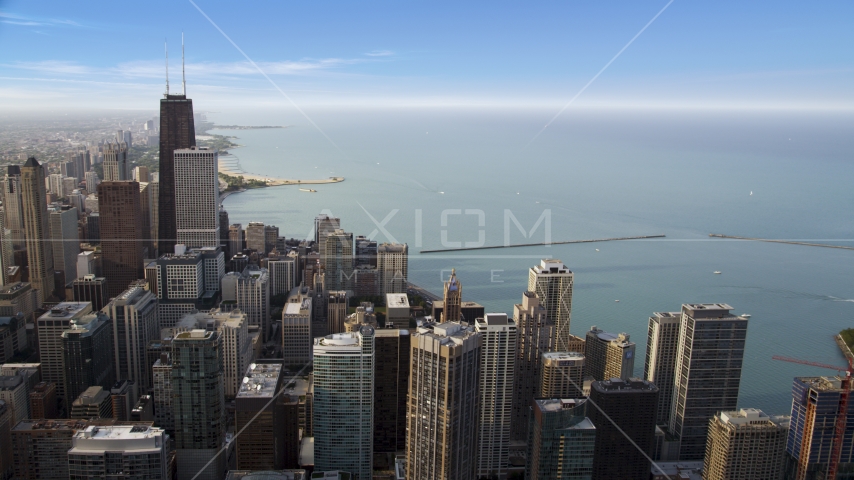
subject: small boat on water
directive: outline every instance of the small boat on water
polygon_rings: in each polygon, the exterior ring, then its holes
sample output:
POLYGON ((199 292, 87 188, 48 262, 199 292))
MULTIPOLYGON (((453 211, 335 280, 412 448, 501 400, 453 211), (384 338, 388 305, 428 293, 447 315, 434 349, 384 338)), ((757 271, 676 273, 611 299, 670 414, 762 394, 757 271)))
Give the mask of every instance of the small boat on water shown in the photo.
POLYGON ((714 271, 713 273, 719 275, 723 273, 720 271, 714 271))
POLYGON ((317 190, 313 189, 300 188, 299 190, 303 192, 317 193, 317 190))
POLYGON ((747 318, 751 318, 751 315, 749 314, 743 313, 745 314, 741 314, 740 317, 747 318))

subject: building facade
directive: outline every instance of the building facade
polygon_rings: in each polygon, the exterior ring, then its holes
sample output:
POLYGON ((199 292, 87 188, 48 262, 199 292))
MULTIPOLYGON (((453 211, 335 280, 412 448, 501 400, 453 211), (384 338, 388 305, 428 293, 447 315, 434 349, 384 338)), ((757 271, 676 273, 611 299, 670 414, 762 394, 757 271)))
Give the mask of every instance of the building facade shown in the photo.
POLYGON ((375 347, 376 355, 374 383, 374 428, 373 449, 375 453, 393 454, 406 449, 406 413, 408 386, 410 374, 410 334, 408 329, 375 329, 375 347))
POLYGON ((317 472, 338 470, 350 472, 356 480, 372 480, 374 420, 374 369, 375 359, 374 342, 375 328, 364 325, 358 332, 335 334, 315 339, 313 352, 314 382, 313 411, 314 465, 317 472))
POLYGON ((100 386, 108 390, 115 382, 112 323, 109 317, 101 311, 83 316, 73 322, 68 329, 62 333, 63 365, 65 385, 64 391, 68 399, 76 398, 91 386, 100 386))
POLYGON ((585 345, 586 368, 584 374, 600 381, 616 378, 624 379, 634 376, 635 343, 630 341, 630 337, 627 333, 612 334, 593 326, 586 336, 585 345))
POLYGON ((772 480, 782 480, 784 471, 786 442, 791 417, 781 416, 771 417, 756 409, 741 409, 737 411, 718 412, 710 422, 704 465, 704 480, 731 480, 751 478, 760 478, 772 480))
POLYGON ((57 389, 57 395, 66 413, 69 411, 71 403, 76 397, 67 397, 65 390, 65 377, 63 352, 62 333, 71 327, 72 321, 76 321, 92 312, 91 302, 64 302, 55 306, 49 311, 38 318, 37 327, 41 368, 41 380, 55 384, 57 389))
POLYGON ((545 308, 547 317, 556 323, 556 347, 558 351, 572 351, 569 344, 573 284, 574 280, 573 273, 560 259, 542 259, 539 265, 530 268, 527 290, 536 293, 541 305, 545 308))
POLYGON ((172 253, 176 242, 177 232, 175 195, 175 163, 174 154, 176 150, 189 148, 196 145, 192 100, 183 95, 171 95, 167 92, 160 101, 160 134, 159 138, 160 146, 159 168, 158 223, 158 248, 160 253, 172 253))
POLYGON ((420 327, 411 336, 411 366, 407 413, 406 473, 408 478, 415 480, 462 480, 476 478, 477 460, 472 453, 478 450, 477 438, 479 422, 481 337, 472 327, 452 322, 437 324, 427 324, 420 327))
POLYGON ((138 183, 130 181, 104 182, 98 185, 98 198, 101 221, 101 245, 103 274, 107 281, 107 293, 110 298, 120 295, 134 281, 144 278, 144 261, 143 240, 146 236, 142 228, 141 208, 138 183))
POLYGON ((586 417, 587 408, 586 399, 538 399, 532 401, 532 417, 528 447, 528 459, 525 478, 529 480, 590 480, 592 476, 593 459, 597 431, 591 420, 586 417))
POLYGON ((52 248, 44 240, 50 238, 50 232, 47 207, 47 195, 44 180, 45 176, 43 167, 34 157, 30 157, 20 169, 21 200, 22 214, 28 265, 29 282, 38 293, 37 305, 39 306, 54 293, 54 265, 52 248))
POLYGON ((748 324, 748 318, 730 314, 732 307, 725 304, 684 304, 682 311, 670 427, 670 432, 678 437, 680 444, 679 458, 683 461, 703 460, 709 422, 718 411, 735 411, 737 404, 748 324))
POLYGON ((385 295, 389 293, 406 293, 407 289, 408 275, 408 244, 384 243, 376 246, 376 268, 379 276, 378 280, 379 286, 379 295, 385 295))
POLYGON ((536 398, 580 398, 584 396, 583 392, 585 361, 584 355, 577 352, 543 352, 536 398))
POLYGON ((161 428, 139 425, 90 426, 76 432, 72 438, 71 449, 67 452, 69 480, 85 480, 116 477, 131 478, 142 480, 166 480, 172 477, 168 469, 169 437, 161 428))
POLYGON ((660 394, 657 418, 657 425, 669 426, 672 403, 673 386, 675 379, 675 372, 677 349, 679 342, 679 336, 681 316, 681 312, 655 312, 649 320, 647 346, 644 373, 645 379, 656 384, 660 390, 660 394))
POLYGON ((175 191, 175 210, 177 242, 191 248, 220 246, 219 205, 218 151, 202 147, 191 147, 175 150, 173 156, 175 191))
POLYGON ((151 366, 147 361, 147 347, 151 341, 159 338, 159 328, 157 314, 157 300, 153 293, 138 285, 134 285, 115 298, 110 301, 106 308, 106 313, 112 321, 114 361, 114 367, 117 379, 133 381, 143 392, 151 388, 151 366))
POLYGON ((477 463, 477 477, 503 476, 507 473, 511 433, 512 403, 516 356, 517 326, 513 319, 508 319, 507 314, 490 313, 475 321, 475 331, 480 334, 482 342, 480 364, 480 402, 477 463))

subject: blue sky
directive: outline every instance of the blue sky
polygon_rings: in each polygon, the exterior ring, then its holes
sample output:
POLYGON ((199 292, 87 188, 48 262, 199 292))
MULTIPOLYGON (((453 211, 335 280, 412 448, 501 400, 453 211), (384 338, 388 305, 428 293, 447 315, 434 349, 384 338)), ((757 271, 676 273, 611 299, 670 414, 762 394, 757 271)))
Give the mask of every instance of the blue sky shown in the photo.
MULTIPOLYGON (((327 1, 303 2, 283 1, 221 2, 195 0, 198 6, 299 105, 448 106, 454 105, 559 107, 567 103, 668 1, 503 2, 327 1)), ((851 110, 854 106, 854 3, 849 1, 805 2, 754 2, 677 0, 579 97, 575 106, 616 106, 676 108, 791 108, 851 110)), ((152 108, 151 98, 164 92, 163 40, 169 39, 172 90, 180 89, 180 32, 186 35, 188 92, 195 101, 212 107, 263 106, 282 101, 282 96, 189 1, 0 1, 0 102, 7 108, 152 108)))

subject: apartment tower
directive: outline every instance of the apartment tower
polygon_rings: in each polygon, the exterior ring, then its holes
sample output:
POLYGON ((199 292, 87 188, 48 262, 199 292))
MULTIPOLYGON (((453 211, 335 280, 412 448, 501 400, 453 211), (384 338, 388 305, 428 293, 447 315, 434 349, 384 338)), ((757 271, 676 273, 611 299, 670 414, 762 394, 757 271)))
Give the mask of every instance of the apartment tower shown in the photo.
POLYGON ((183 244, 190 248, 213 247, 220 245, 219 201, 218 152, 201 146, 174 150, 175 214, 177 243, 183 244))
POLYGON ((556 347, 558 351, 570 351, 570 329, 573 282, 573 272, 559 259, 542 259, 539 265, 530 268, 527 290, 536 293, 542 306, 546 309, 546 316, 555 322, 556 328, 556 347))

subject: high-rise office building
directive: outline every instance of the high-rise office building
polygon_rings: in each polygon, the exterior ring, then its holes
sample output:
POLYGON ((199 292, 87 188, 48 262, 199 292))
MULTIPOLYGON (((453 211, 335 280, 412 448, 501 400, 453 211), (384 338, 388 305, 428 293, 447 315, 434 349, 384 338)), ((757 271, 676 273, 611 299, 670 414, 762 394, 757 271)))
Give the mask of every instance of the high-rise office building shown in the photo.
POLYGON ((585 347, 586 367, 585 371, 586 375, 600 381, 615 378, 628 378, 633 376, 636 343, 630 341, 630 336, 625 333, 615 334, 606 332, 593 325, 586 335, 585 347))
POLYGON ((286 255, 280 254, 276 257, 271 256, 265 264, 269 274, 270 292, 271 297, 282 294, 288 295, 291 290, 297 286, 297 256, 286 255))
POLYGON ((655 432, 656 409, 660 390, 653 383, 638 379, 616 379, 592 382, 590 394, 590 402, 599 408, 588 408, 588 416, 596 428, 596 437, 592 478, 597 480, 602 479, 648 480, 651 472, 649 459, 653 451, 655 432))
POLYGON ((710 422, 703 472, 703 478, 709 480, 763 479, 782 480, 784 471, 786 443, 791 417, 783 416, 769 416, 757 409, 741 409, 737 411, 726 411, 717 413, 710 422))
POLYGON ((53 419, 58 417, 56 391, 56 384, 47 382, 38 382, 29 394, 30 414, 30 418, 37 419, 53 419))
POLYGON ((374 366, 375 360, 374 341, 375 329, 370 326, 362 326, 358 332, 335 334, 315 339, 313 351, 313 372, 314 386, 313 409, 314 462, 316 471, 330 471, 337 470, 351 473, 356 480, 368 480, 372 478, 374 386, 374 366))
POLYGON ((174 154, 176 150, 189 148, 196 145, 192 100, 187 98, 185 94, 174 95, 167 93, 160 101, 160 140, 158 214, 158 251, 162 253, 173 253, 177 237, 175 175, 175 161, 174 154))
POLYGON ((292 293, 283 309, 282 330, 282 352, 285 365, 303 365, 311 361, 312 341, 313 337, 312 330, 312 306, 313 298, 309 296, 307 287, 299 287, 296 292, 292 293))
POLYGON ((56 384, 57 395, 67 414, 71 404, 75 397, 67 397, 65 390, 65 378, 62 337, 62 333, 70 328, 73 323, 92 312, 92 305, 88 302, 64 302, 58 304, 49 311, 38 318, 36 322, 36 329, 38 333, 39 356, 41 364, 41 380, 56 384))
POLYGON ((108 390, 115 382, 112 323, 109 317, 101 311, 83 316, 73 321, 68 329, 62 333, 62 341, 65 383, 64 392, 67 398, 76 398, 87 389, 92 386, 100 386, 108 390))
POLYGON ((70 418, 87 420, 99 418, 102 419, 109 419, 113 417, 112 401, 110 391, 100 386, 90 386, 79 395, 71 404, 70 418))
POLYGON ((196 329, 213 330, 219 331, 223 361, 223 371, 224 393, 225 397, 230 399, 236 397, 243 375, 253 358, 248 327, 248 320, 246 314, 238 309, 225 312, 214 309, 208 312, 200 312, 188 314, 178 322, 174 329, 176 334, 182 332, 196 329))
POLYGON ((654 383, 659 387, 660 393, 656 424, 669 427, 672 402, 673 387, 675 379, 675 370, 681 318, 681 312, 654 312, 649 320, 647 346, 644 373, 644 379, 654 383))
POLYGON ((34 419, 18 423, 12 430, 13 459, 14 463, 14 478, 32 480, 69 480, 68 452, 72 445, 72 437, 77 431, 82 430, 90 423, 84 420, 67 420, 49 421, 34 419), (38 448, 32 447, 38 444, 38 448))
POLYGON ((327 236, 336 230, 341 228, 340 218, 332 217, 322 214, 315 217, 314 229, 315 251, 322 253, 325 251, 325 243, 327 236))
POLYGON ((480 364, 480 402, 477 465, 477 477, 487 477, 495 475, 502 477, 507 473, 511 432, 512 404, 516 354, 517 327, 513 319, 508 319, 506 314, 491 313, 475 320, 475 329, 481 336, 482 342, 480 364))
POLYGON ((451 275, 448 281, 444 282, 443 297, 443 310, 441 314, 441 319, 436 319, 444 322, 460 322, 462 315, 461 311, 462 297, 462 286, 456 276, 455 269, 452 269, 451 275))
POLYGON ((97 277, 93 274, 88 274, 76 279, 72 283, 72 293, 74 302, 91 302, 93 310, 100 310, 108 303, 109 299, 107 292, 107 280, 103 277, 97 277))
POLYGON ((173 392, 172 406, 175 425, 175 437, 176 459, 178 466, 178 478, 192 478, 221 480, 225 469, 225 455, 215 455, 223 446, 225 435, 225 405, 223 385, 223 357, 219 332, 197 329, 177 334, 172 341, 172 353, 171 384, 173 392), (216 456, 215 460, 208 464, 216 456))
POLYGON ((7 317, 17 316, 19 312, 27 323, 31 323, 35 320, 34 313, 37 307, 37 295, 29 283, 13 282, 0 287, 0 316, 7 317))
POLYGON ((229 219, 228 212, 224 208, 222 204, 220 204, 218 213, 220 237, 219 240, 219 245, 225 254, 226 258, 232 257, 228 250, 229 244, 229 219))
POLYGON ((387 329, 376 329, 374 339, 376 356, 374 386, 374 428, 373 449, 375 453, 393 454, 406 449, 406 416, 407 396, 410 373, 410 337, 409 330, 387 329))
POLYGON ((266 255, 266 245, 265 226, 263 222, 249 222, 245 230, 245 236, 246 248, 257 252, 261 255, 266 255))
POLYGON ((4 400, 0 400, 0 478, 11 478, 14 473, 13 450, 11 433, 11 429, 14 428, 11 410, 4 400))
POLYGON ((151 227, 153 199, 152 194, 151 184, 147 182, 139 182, 140 208, 142 228, 143 235, 142 240, 142 244, 145 251, 146 258, 155 256, 154 243, 151 236, 151 227))
POLYGON ((170 351, 161 353, 159 358, 152 365, 153 400, 155 413, 155 423, 168 431, 174 431, 174 420, 172 395, 173 397, 171 373, 172 366, 171 355, 171 346, 169 346, 170 351))
POLYGON ((218 151, 202 147, 191 147, 174 151, 175 210, 177 242, 191 248, 219 246, 220 233, 219 214, 218 151))
MULTIPOLYGON (((355 243, 355 248, 354 267, 363 266, 377 268, 377 260, 378 246, 377 241, 361 236, 356 236, 354 241, 355 243)), ((403 293, 401 292, 389 292, 392 293, 403 293)))
POLYGON ((325 236, 324 249, 320 253, 320 257, 321 265, 325 273, 326 285, 326 289, 331 290, 352 290, 353 270, 353 234, 340 229, 336 229, 325 236))
POLYGON ((25 248, 25 232, 23 216, 23 205, 21 183, 21 167, 17 165, 11 165, 6 168, 6 172, 4 180, 3 204, 4 210, 4 227, 9 230, 10 234, 9 236, 14 250, 19 250, 25 248))
POLYGON ((719 411, 736 410, 748 323, 748 318, 730 314, 731 306, 724 304, 684 304, 682 308, 682 313, 671 416, 669 431, 680 440, 679 461, 699 461, 704 458, 706 438, 710 419, 719 411))
POLYGON ((245 234, 241 224, 238 223, 229 225, 229 247, 228 249, 231 256, 235 255, 242 252, 245 246, 245 234))
POLYGON ((556 323, 556 347, 558 351, 572 351, 569 344, 573 284, 574 280, 573 273, 560 259, 542 259, 539 265, 530 268, 527 290, 536 293, 542 306, 546 309, 546 316, 556 323))
MULTIPOLYGON (((224 260, 222 252, 217 248, 210 250, 206 249, 197 249, 187 252, 179 245, 179 253, 162 255, 156 261, 148 264, 145 269, 145 278, 149 285, 149 289, 158 297, 158 317, 160 328, 171 328, 185 315, 195 310, 206 310, 214 307, 224 272, 224 260)), ((223 294, 223 301, 227 300, 223 294)))
POLYGON ((80 241, 78 231, 78 214, 76 208, 64 208, 55 204, 49 207, 50 243, 54 260, 54 269, 63 273, 62 290, 77 277, 77 256, 80 252, 80 241))
POLYGON ((97 186, 101 181, 96 171, 90 171, 85 173, 84 177, 84 181, 86 185, 87 192, 97 192, 97 186))
POLYGON ((587 399, 538 399, 532 401, 532 418, 528 448, 528 458, 525 478, 531 480, 588 480, 592 478, 592 469, 597 431, 591 420, 587 418, 587 399))
POLYGON ((535 292, 525 292, 522 296, 522 303, 518 303, 513 306, 513 315, 516 320, 516 327, 519 334, 516 352, 516 373, 514 377, 513 398, 513 419, 511 429, 511 438, 515 441, 528 441, 528 426, 531 416, 531 404, 536 394, 542 366, 542 354, 555 350, 555 321, 546 315, 546 309, 540 304, 540 300, 535 292))
POLYGON ((34 157, 30 157, 20 169, 21 173, 20 177, 23 225, 26 241, 26 246, 29 276, 29 282, 38 293, 38 305, 42 304, 45 300, 53 295, 54 289, 54 265, 52 249, 45 240, 50 238, 45 185, 43 167, 34 157))
POLYGON ((76 432, 72 438, 72 444, 67 454, 69 479, 91 479, 118 476, 143 480, 164 480, 171 477, 168 467, 169 461, 169 437, 162 428, 140 425, 124 425, 90 426, 76 432))
POLYGON ((342 333, 346 330, 344 325, 348 315, 349 297, 346 291, 327 291, 326 294, 327 319, 328 323, 327 331, 329 334, 342 333))
POLYGON ((385 295, 389 293, 406 293, 407 289, 408 271, 408 244, 384 243, 376 247, 376 266, 379 277, 379 295, 385 295))
POLYGON ((62 182, 65 177, 61 174, 51 174, 47 175, 46 186, 48 190, 48 193, 54 194, 57 199, 63 196, 62 193, 63 191, 62 182))
POLYGON ((235 400, 235 429, 243 432, 235 441, 235 449, 237 468, 246 470, 263 471, 278 470, 298 467, 299 448, 299 427, 298 398, 291 392, 279 393, 287 386, 282 364, 280 360, 266 360, 251 364, 246 371, 235 400), (252 427, 243 430, 248 424, 252 427))
POLYGON ((15 356, 28 351, 27 330, 27 319, 22 312, 18 312, 13 316, 0 316, 0 362, 4 363, 15 356))
POLYGON ((10 409, 12 422, 16 424, 21 421, 30 418, 30 409, 28 395, 28 386, 26 377, 19 375, 2 375, 0 378, 0 400, 4 401, 10 409))
POLYGON ((236 307, 245 313, 249 325, 259 326, 263 342, 269 341, 272 332, 270 312, 269 275, 267 269, 247 268, 237 280, 236 285, 236 307))
POLYGON ((132 179, 140 183, 147 183, 150 181, 149 170, 147 166, 137 166, 133 168, 132 175, 132 179))
MULTIPOLYGON (((827 478, 829 464, 836 435, 835 427, 839 419, 842 388, 841 377, 796 377, 793 382, 791 420, 786 443, 785 476, 786 480, 807 480, 827 478)), ((850 472, 854 467, 854 402, 848 401, 843 439, 839 449, 841 454, 839 459, 838 472, 850 472)), ((837 474, 837 479, 849 476, 837 474)))
POLYGON ((478 461, 473 454, 478 449, 477 440, 480 396, 479 390, 481 347, 481 335, 472 328, 455 322, 438 323, 420 326, 411 337, 411 365, 407 415, 406 473, 409 478, 421 480, 446 479, 474 479, 478 461))
POLYGON ((112 321, 113 329, 114 368, 117 379, 134 381, 139 389, 144 392, 151 388, 151 366, 147 361, 147 347, 151 341, 159 338, 159 328, 157 314, 157 300, 152 292, 139 285, 132 285, 130 288, 111 300, 106 306, 105 312, 112 321))
POLYGON ((278 241, 279 235, 279 228, 273 225, 265 225, 264 230, 264 242, 265 244, 264 253, 268 254, 275 249, 278 241))
POLYGON ((108 143, 104 145, 104 160, 103 165, 104 181, 108 182, 121 181, 127 181, 131 180, 130 163, 128 160, 128 145, 123 140, 119 140, 119 143, 108 143))
POLYGON ((144 261, 143 241, 145 237, 142 228, 139 183, 130 181, 104 182, 98 186, 98 198, 101 221, 101 243, 103 276, 107 279, 107 293, 110 298, 120 295, 124 291, 135 281, 144 278, 144 261))
POLYGON ((585 366, 585 358, 583 354, 576 352, 543 352, 542 357, 536 398, 580 398, 584 396, 583 389, 583 374, 585 366))

